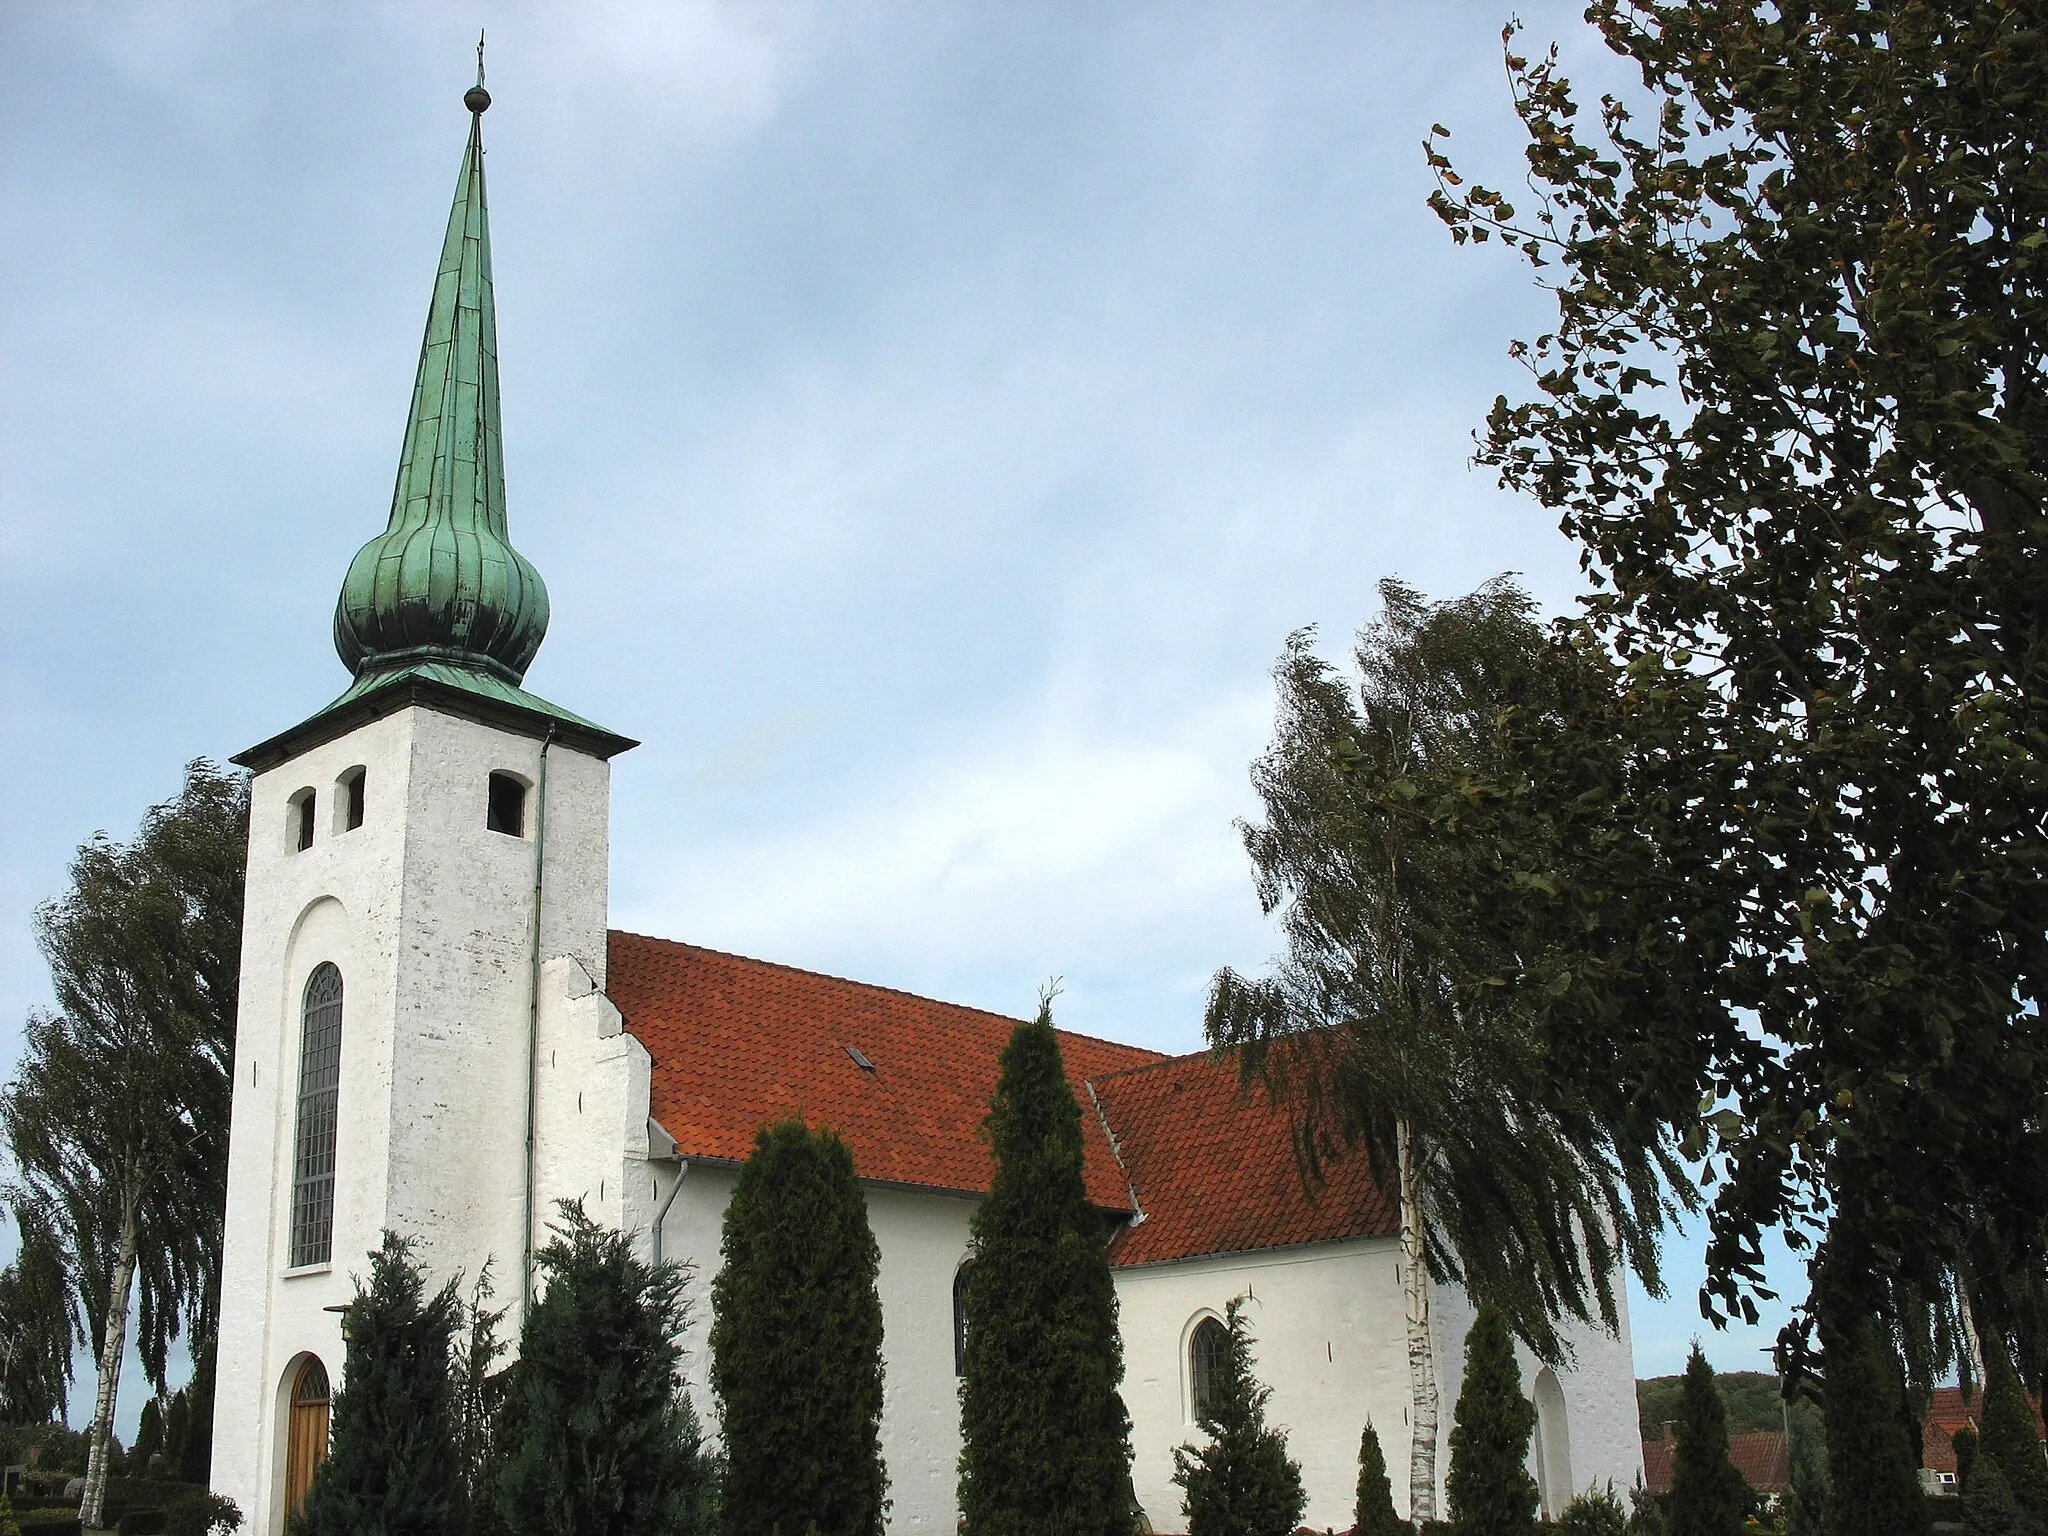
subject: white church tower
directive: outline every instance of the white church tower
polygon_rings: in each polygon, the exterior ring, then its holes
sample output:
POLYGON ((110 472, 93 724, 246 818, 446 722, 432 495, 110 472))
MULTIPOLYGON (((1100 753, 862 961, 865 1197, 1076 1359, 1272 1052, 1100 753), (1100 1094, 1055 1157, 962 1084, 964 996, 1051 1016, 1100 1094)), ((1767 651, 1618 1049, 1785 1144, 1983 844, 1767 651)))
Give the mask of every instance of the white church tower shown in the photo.
MULTIPOLYGON (((384 1229, 418 1235, 431 1273, 474 1275, 489 1258, 503 1300, 524 1294, 549 1195, 581 1184, 536 1168, 536 1119, 563 1113, 545 1057, 560 1034, 564 998, 602 999, 607 946, 608 758, 635 744, 524 691, 519 684, 546 631, 549 604, 539 574, 507 541, 491 270, 480 124, 490 100, 480 79, 464 99, 473 119, 438 270, 387 528, 353 558, 334 615, 335 642, 355 681, 327 708, 236 758, 254 772, 217 1375, 213 1486, 243 1508, 252 1536, 275 1536, 326 1449, 328 1396, 344 1363, 340 1310, 384 1229)), ((613 1051, 645 1105, 644 1052, 620 1040, 613 1051)))

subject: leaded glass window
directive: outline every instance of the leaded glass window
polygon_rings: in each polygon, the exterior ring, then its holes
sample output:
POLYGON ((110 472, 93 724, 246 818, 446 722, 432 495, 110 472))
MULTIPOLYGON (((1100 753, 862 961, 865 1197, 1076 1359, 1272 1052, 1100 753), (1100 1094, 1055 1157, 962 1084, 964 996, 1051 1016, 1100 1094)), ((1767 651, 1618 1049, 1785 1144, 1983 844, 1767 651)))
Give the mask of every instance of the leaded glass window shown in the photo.
POLYGON ((290 1267, 328 1263, 331 1259, 343 986, 340 970, 325 962, 313 971, 305 989, 295 1145, 290 1247, 290 1267))
POLYGON ((1196 1325, 1190 1343, 1190 1372, 1192 1405, 1196 1418, 1211 1405, 1228 1369, 1229 1334, 1214 1317, 1207 1317, 1196 1325))

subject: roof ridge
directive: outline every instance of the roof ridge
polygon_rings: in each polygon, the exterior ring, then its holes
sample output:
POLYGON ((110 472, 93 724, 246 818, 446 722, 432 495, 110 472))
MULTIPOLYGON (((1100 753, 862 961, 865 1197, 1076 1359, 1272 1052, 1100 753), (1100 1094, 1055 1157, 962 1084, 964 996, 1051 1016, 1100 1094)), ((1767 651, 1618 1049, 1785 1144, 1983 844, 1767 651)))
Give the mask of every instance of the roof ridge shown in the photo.
MULTIPOLYGON (((622 929, 607 929, 608 936, 615 935, 691 950, 772 970, 834 982, 869 992, 880 993, 976 1014, 1013 1025, 1022 1024, 1030 1021, 967 1004, 951 1002, 897 988, 713 948, 709 946, 622 929)), ((1102 1076, 1110 1076, 1166 1064, 1179 1058, 1164 1055, 1150 1048, 1061 1028, 1054 1025, 1057 1034, 1126 1051, 1146 1053, 1159 1059, 1102 1076)))
POLYGON ((1238 1047, 1227 1047, 1220 1050, 1208 1048, 1185 1054, 1164 1056, 1156 1060, 1118 1069, 1087 1079, 1090 1084, 1105 1084, 1115 1080, 1169 1067, 1200 1061, 1218 1061, 1224 1056, 1236 1051, 1238 1047))

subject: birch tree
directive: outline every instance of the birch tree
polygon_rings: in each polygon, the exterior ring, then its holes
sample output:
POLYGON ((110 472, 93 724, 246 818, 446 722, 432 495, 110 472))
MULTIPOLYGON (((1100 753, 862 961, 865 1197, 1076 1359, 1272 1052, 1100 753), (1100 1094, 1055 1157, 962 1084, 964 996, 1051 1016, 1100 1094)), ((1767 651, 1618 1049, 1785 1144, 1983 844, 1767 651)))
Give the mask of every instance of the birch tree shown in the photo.
POLYGON ((63 1247, 98 1366, 82 1519, 94 1527, 103 1514, 120 1365, 130 1340, 130 1311, 137 1311, 138 1342, 147 1374, 162 1389, 168 1343, 184 1327, 197 1326, 209 1348, 217 1294, 247 806, 245 781, 201 761, 190 766, 182 795, 150 810, 134 843, 122 845, 101 834, 78 849, 67 892, 37 910, 38 941, 50 965, 57 1009, 30 1017, 17 1077, 0 1098, 0 1121, 18 1173, 14 1204, 44 1213, 49 1237, 63 1247))
POLYGON ((1627 1261, 1658 1295, 1657 1237, 1678 1172, 1656 1119, 1631 1112, 1621 1082, 1575 1068, 1569 1043, 1547 1035, 1540 1016, 1493 1001, 1517 964, 1472 917, 1471 890, 1489 877, 1486 857, 1448 820, 1422 811, 1447 785, 1487 765, 1496 722, 1505 710, 1535 706, 1557 682, 1527 595, 1503 577, 1467 597, 1437 605, 1393 579, 1380 584, 1385 617, 1359 635, 1355 681, 1315 655, 1309 631, 1294 635, 1276 670, 1278 706, 1274 741, 1252 770, 1266 817, 1242 828, 1264 910, 1278 917, 1287 949, 1266 978, 1218 973, 1204 1023, 1213 1046, 1242 1048, 1242 1067, 1296 1107, 1296 1147, 1311 1182, 1327 1157, 1364 1153, 1383 1188, 1398 1190, 1412 1411, 1408 1506, 1411 1519, 1435 1518, 1440 1405, 1430 1319, 1431 1281, 1460 1283, 1549 1361, 1565 1354, 1555 1320, 1565 1315, 1615 1326, 1617 1266, 1627 1261))

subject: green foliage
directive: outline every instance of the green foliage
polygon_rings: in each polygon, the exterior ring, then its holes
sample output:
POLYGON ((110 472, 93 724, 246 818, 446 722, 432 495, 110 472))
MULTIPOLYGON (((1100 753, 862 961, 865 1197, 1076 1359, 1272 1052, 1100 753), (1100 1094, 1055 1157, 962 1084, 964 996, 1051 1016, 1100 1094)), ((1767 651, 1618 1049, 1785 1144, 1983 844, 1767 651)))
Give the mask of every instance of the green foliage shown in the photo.
MULTIPOLYGON (((1761 1372, 1716 1372, 1713 1380, 1725 1411, 1728 1434, 1782 1430, 1783 1410, 1778 1376, 1761 1372)), ((1646 1441, 1664 1438, 1664 1426, 1677 1420, 1685 1379, 1682 1374, 1639 1379, 1636 1384, 1640 1434, 1646 1441)))
POLYGON ((1956 1464, 1956 1479, 1959 1490, 1967 1486, 1971 1470, 1979 1448, 1979 1438, 1977 1430, 1966 1422, 1951 1435, 1951 1448, 1956 1464))
POLYGON ((342 1388, 333 1398, 330 1448, 292 1525, 293 1536, 460 1536, 466 1514, 454 1436, 455 1401, 449 1370, 450 1343, 460 1310, 452 1282, 428 1297, 422 1270, 413 1257, 416 1241, 386 1230, 379 1249, 371 1253, 368 1283, 359 1280, 343 1321, 346 1357, 342 1388))
POLYGON ((153 1397, 144 1404, 139 1420, 136 1437, 128 1450, 127 1459, 130 1475, 139 1477, 148 1476, 150 1459, 164 1448, 164 1422, 161 1397, 153 1397))
POLYGON ((1871 1283, 1868 1267, 1857 1263, 1854 1248, 1836 1249, 1832 1249, 1816 1266, 1815 1301, 1825 1365, 1825 1407, 1829 1489, 1827 1536, 1926 1536, 1930 1523, 1911 1443, 1898 1360, 1887 1333, 1874 1321, 1866 1302, 1871 1283))
POLYGON ((760 1131, 725 1210, 721 1267, 713 1288, 712 1385, 720 1400, 725 1457, 725 1526, 731 1536, 766 1536, 814 1527, 846 1536, 880 1536, 887 1506, 878 1428, 883 1407, 882 1318, 877 1286, 879 1254, 850 1150, 836 1132, 791 1121, 760 1131))
POLYGON ((1383 1187, 1397 1189, 1400 1139, 1410 1136, 1415 1164, 1429 1171, 1419 1212, 1430 1273, 1503 1310, 1513 1331, 1547 1360, 1561 1358, 1555 1318, 1566 1315, 1614 1324, 1616 1262, 1625 1256, 1657 1294, 1658 1173, 1671 1170, 1654 1117, 1612 1060, 1591 1072, 1572 1036, 1551 1036, 1504 982, 1519 966, 1513 951, 1475 921, 1474 890, 1497 879, 1493 851, 1425 808, 1501 767, 1494 734, 1503 710, 1547 708, 1558 692, 1528 595, 1504 576, 1461 599, 1434 604, 1396 580, 1380 582, 1383 617, 1358 635, 1355 685, 1312 652, 1313 632, 1295 634, 1275 670, 1278 698, 1274 740, 1252 769, 1265 820, 1243 830, 1263 908, 1279 916, 1287 951, 1275 974, 1260 980, 1223 970, 1213 980, 1204 1027, 1213 1046, 1243 1048, 1242 1069, 1292 1091, 1312 1172, 1322 1155, 1362 1144, 1383 1187))
POLYGON ((1630 1519, 1610 1485, 1603 1488, 1594 1488, 1573 1497, 1551 1527, 1558 1536, 1627 1536, 1630 1519))
POLYGON ((1712 1370, 1695 1340, 1689 1355, 1675 1428, 1670 1536, 1739 1536, 1751 1505, 1750 1490, 1729 1459, 1725 1412, 1712 1370))
POLYGON ((1104 1222, 1086 1200, 1080 1111, 1064 1073, 1047 997, 1034 1023, 1018 1025, 1005 1049, 987 1129, 996 1164, 990 1191, 973 1212, 963 1307, 966 1329, 961 1405, 960 1508, 964 1536, 1129 1536, 1129 1424, 1118 1389, 1123 1370, 1116 1295, 1106 1256, 1104 1222))
POLYGON ((670 1262, 651 1267, 635 1258, 626 1236, 599 1228, 576 1202, 564 1202, 550 1241, 535 1255, 547 1287, 525 1318, 499 1421, 498 1511, 509 1536, 703 1536, 708 1531, 710 1491, 698 1420, 680 1379, 687 1270, 670 1262))
POLYGON ((39 1424, 62 1417, 67 1409, 75 1346, 79 1341, 78 1310, 68 1258, 48 1209, 31 1200, 14 1211, 20 1239, 15 1259, 0 1274, 0 1421, 39 1424))
POLYGON ((2048 1522, 2048 1463, 2034 1413, 2002 1340, 1989 1334, 1982 1339, 1985 1370, 1984 1398, 1980 1421, 1979 1455, 1995 1459, 2013 1502, 2036 1523, 2048 1522))
POLYGON ((1962 1493, 1962 1510, 1965 1530, 1972 1536, 2039 1536, 2040 1527, 2019 1507, 1995 1454, 1980 1453, 1971 1480, 1962 1493))
POLYGON ((2048 1020, 2037 1007, 2048 972, 2048 777, 2039 772, 2048 696, 2048 176, 2031 128, 2048 115, 2048 60, 2034 4, 1819 0, 1794 6, 1594 0, 1587 17, 1642 90, 1582 115, 1557 53, 1507 56, 1532 197, 1523 207, 1457 176, 1432 134, 1436 210, 1459 241, 1500 241, 1538 265, 1558 307, 1556 327, 1510 351, 1533 375, 1524 398, 1494 404, 1479 458, 1558 515, 1596 587, 1583 627, 1558 643, 1597 679, 1561 725, 1530 713, 1503 721, 1508 769, 1473 790, 1462 825, 1502 855, 1502 879, 1477 896, 1527 963, 1505 979, 1538 1015, 1579 1021, 1586 1062, 1649 1089, 1689 1153, 1714 1165, 1708 1293, 1717 1309, 1749 1315, 1762 1233, 1782 1226, 1798 1241, 1831 1214, 1884 1239, 1865 1259, 1927 1297, 1961 1261, 1986 1292, 1978 1317, 2003 1324, 2009 1286, 2039 1294, 2047 1240, 2048 1020))
MULTIPOLYGON (((188 1392, 181 1388, 169 1396, 164 1407, 162 1448, 165 1458, 168 1477, 175 1478, 179 1476, 187 1440, 191 1430, 191 1405, 188 1392)), ((143 1471, 147 1472, 146 1458, 143 1471)))
POLYGON ((224 1536, 239 1529, 243 1521, 242 1513, 232 1500, 203 1489, 196 1489, 168 1505, 165 1510, 162 1536, 224 1536))
POLYGON ((494 1479, 498 1445, 493 1430, 506 1385, 506 1373, 492 1371, 507 1346, 496 1335, 506 1311, 487 1306, 494 1294, 489 1258, 479 1271, 466 1304, 454 1368, 457 1403, 456 1439, 469 1515, 468 1536, 496 1536, 504 1528, 498 1517, 494 1479))
POLYGON ((1662 1501, 1647 1489, 1639 1476, 1630 1493, 1630 1513, 1628 1527, 1630 1536, 1667 1536, 1668 1522, 1662 1501))
MULTIPOLYGON (((1244 1297, 1230 1300, 1226 1309, 1228 1344, 1221 1371, 1197 1413, 1197 1425, 1210 1437, 1207 1446, 1175 1448, 1173 1481, 1184 1490, 1188 1536, 1293 1536, 1306 1504, 1299 1465, 1288 1457, 1285 1433, 1266 1424, 1265 1409, 1271 1391, 1254 1378, 1249 1327, 1244 1316, 1244 1297)), ((1384 1495, 1385 1477, 1382 1464, 1379 1484, 1384 1495)))
POLYGON ((247 780, 201 760, 188 766, 181 796, 149 810, 134 842, 122 846, 101 834, 77 850, 66 893, 37 908, 36 925, 59 1011, 30 1018, 16 1078, 0 1099, 0 1121, 18 1176, 6 1195, 55 1245, 70 1298, 46 1323, 46 1350, 66 1315, 81 1316, 100 1365, 83 1515, 102 1520, 118 1379, 132 1293, 139 1293, 134 1340, 149 1380, 163 1391, 169 1341, 183 1329, 209 1337, 217 1310, 247 821, 247 780))
POLYGON ((1353 1536, 1409 1536, 1410 1526, 1398 1516, 1393 1505, 1390 1480, 1380 1441, 1369 1420, 1361 1434, 1353 1536))
POLYGON ((1461 1536, 1519 1536, 1537 1529, 1538 1489, 1526 1466, 1530 1438, 1536 1423, 1536 1408, 1521 1392, 1521 1379, 1506 1321, 1498 1311, 1482 1306, 1465 1339, 1465 1372, 1450 1434, 1451 1462, 1446 1484, 1451 1520, 1461 1536))
POLYGON ((21 1536, 21 1528, 17 1521, 11 1501, 4 1493, 0 1493, 0 1536, 21 1536))
POLYGON ((186 1391, 189 1408, 188 1422, 180 1440, 175 1474, 185 1481, 204 1487, 210 1479, 214 1405, 216 1338, 210 1333, 196 1342, 194 1352, 194 1375, 186 1391))
POLYGON ((1810 1401, 1802 1399, 1793 1404, 1789 1416, 1791 1440, 1788 1449, 1789 1488, 1784 1505, 1785 1536, 1825 1536, 1828 1504, 1827 1459, 1824 1423, 1819 1409, 1810 1401))

